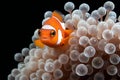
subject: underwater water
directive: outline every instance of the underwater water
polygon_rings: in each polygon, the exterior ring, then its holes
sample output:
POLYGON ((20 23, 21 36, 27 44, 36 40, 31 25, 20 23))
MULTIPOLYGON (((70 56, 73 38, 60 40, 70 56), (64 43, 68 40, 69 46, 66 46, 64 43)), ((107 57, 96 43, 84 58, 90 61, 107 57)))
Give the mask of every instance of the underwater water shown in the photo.
MULTIPOLYGON (((65 46, 61 47, 54 48, 46 46, 43 48, 36 47, 34 43, 31 43, 28 48, 23 48, 20 53, 16 53, 14 56, 15 61, 19 62, 17 67, 12 69, 10 74, 8 76, 8 80, 119 80, 120 78, 120 17, 118 13, 118 17, 115 11, 114 13, 115 4, 111 1, 107 1, 96 10, 93 10, 90 14, 89 12, 90 8, 89 4, 85 3, 81 3, 79 7, 75 9, 75 4, 72 2, 66 2, 64 6, 64 10, 69 13, 63 15, 65 16, 64 17, 65 27, 69 29, 74 30, 73 31, 70 35, 68 42, 65 46)), ((44 17, 43 24, 45 19, 52 16, 51 15, 52 11, 46 11, 44 15, 44 17)), ((37 34, 35 32, 32 37, 33 42, 36 38, 37 34)))

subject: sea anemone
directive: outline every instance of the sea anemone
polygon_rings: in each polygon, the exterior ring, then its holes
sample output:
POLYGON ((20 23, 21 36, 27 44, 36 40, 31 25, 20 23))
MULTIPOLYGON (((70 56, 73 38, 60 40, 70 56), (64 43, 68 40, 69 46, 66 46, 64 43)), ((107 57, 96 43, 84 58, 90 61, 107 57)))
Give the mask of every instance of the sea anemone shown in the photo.
MULTIPOLYGON (((21 52, 15 54, 14 59, 19 62, 17 68, 14 68, 8 76, 8 80, 120 80, 120 15, 117 20, 117 16, 115 12, 113 11, 115 7, 114 3, 110 1, 108 1, 104 3, 103 7, 98 8, 98 9, 91 12, 91 14, 87 12, 90 10, 89 4, 83 3, 79 6, 79 9, 75 9, 74 10, 75 6, 73 2, 66 2, 64 6, 65 11, 69 12, 64 17, 65 27, 69 29, 72 29, 73 31, 70 35, 70 37, 67 44, 63 47, 52 48, 47 46, 47 44, 44 48, 40 48, 36 46, 32 42, 29 47, 30 48, 23 48, 21 52)), ((44 19, 42 23, 50 17, 51 17, 52 13, 51 11, 46 11, 44 15, 44 19)), ((34 36, 33 34, 32 40, 34 41, 38 36, 35 31, 34 36)))

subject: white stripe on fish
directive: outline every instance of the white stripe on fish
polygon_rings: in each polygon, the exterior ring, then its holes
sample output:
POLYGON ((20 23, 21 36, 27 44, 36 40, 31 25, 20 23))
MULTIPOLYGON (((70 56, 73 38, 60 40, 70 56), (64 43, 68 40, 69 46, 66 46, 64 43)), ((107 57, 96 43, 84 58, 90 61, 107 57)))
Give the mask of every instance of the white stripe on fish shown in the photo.
POLYGON ((60 44, 62 40, 63 36, 62 38, 62 33, 59 29, 58 32, 58 39, 57 44, 60 44))
POLYGON ((52 29, 56 31, 56 29, 50 25, 45 25, 41 28, 44 29, 52 29))

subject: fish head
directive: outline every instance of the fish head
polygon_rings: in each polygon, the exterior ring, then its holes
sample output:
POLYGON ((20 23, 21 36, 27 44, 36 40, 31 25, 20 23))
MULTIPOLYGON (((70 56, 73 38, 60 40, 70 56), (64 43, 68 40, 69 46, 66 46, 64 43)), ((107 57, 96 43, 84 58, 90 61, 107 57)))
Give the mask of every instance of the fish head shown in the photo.
POLYGON ((58 37, 57 39, 58 35, 58 34, 56 30, 54 30, 56 29, 49 25, 45 25, 39 30, 39 34, 40 38, 39 38, 41 42, 48 46, 52 46, 51 47, 56 45, 57 41, 58 37))

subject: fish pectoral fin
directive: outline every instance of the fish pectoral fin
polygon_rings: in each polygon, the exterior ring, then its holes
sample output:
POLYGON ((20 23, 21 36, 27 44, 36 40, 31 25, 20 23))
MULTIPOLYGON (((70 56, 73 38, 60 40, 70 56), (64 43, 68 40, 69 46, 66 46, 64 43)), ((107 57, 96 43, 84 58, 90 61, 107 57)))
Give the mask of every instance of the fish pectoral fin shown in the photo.
POLYGON ((72 34, 72 30, 65 30, 65 38, 69 36, 70 34, 71 32, 72 34))
POLYGON ((68 43, 69 37, 69 36, 65 38, 64 38, 61 43, 60 45, 63 46, 68 43))
POLYGON ((34 44, 39 47, 42 48, 44 48, 45 45, 38 39, 36 40, 34 40, 34 44))

